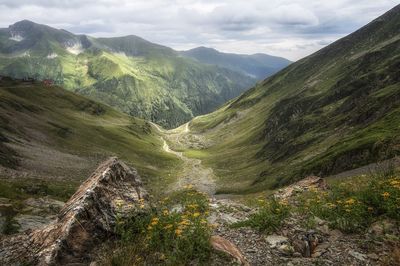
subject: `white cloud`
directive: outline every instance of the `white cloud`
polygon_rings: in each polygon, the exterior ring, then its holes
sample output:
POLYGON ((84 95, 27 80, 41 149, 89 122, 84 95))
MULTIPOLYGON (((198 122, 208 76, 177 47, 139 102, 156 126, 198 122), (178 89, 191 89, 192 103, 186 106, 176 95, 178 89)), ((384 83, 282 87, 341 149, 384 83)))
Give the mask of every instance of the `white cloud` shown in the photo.
POLYGON ((286 57, 293 60, 300 58, 313 52, 327 44, 355 30, 396 5, 398 0, 382 0, 378 1, 362 0, 323 0, 319 1, 301 0, 218 0, 106 0, 0 0, 0 27, 6 27, 22 19, 26 19, 71 31, 96 36, 117 36, 134 34, 154 42, 170 46, 176 49, 186 49, 202 45, 216 48, 222 51, 244 53, 255 53, 262 52, 286 57))

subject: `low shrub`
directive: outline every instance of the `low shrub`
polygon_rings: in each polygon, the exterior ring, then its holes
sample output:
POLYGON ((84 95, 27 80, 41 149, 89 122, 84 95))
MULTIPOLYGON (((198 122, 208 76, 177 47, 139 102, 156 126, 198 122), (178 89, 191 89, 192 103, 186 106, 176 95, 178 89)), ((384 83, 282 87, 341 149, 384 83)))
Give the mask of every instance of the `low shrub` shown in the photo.
POLYGON ((207 264, 211 250, 209 241, 211 234, 210 226, 207 221, 208 211, 208 197, 204 194, 196 191, 188 186, 185 190, 177 192, 171 196, 160 201, 158 206, 149 213, 133 217, 128 220, 119 220, 117 227, 117 231, 121 237, 120 246, 111 259, 110 265, 152 265, 156 264, 169 265, 185 265, 195 262, 198 264, 207 264))
POLYGON ((328 221, 331 227, 336 228, 348 233, 361 232, 365 230, 370 224, 378 218, 387 218, 400 221, 400 176, 386 175, 359 176, 359 178, 333 185, 329 192, 310 191, 302 200, 303 212, 312 214, 328 221))
POLYGON ((259 207, 258 212, 250 216, 248 220, 238 222, 232 225, 232 227, 249 227, 254 228, 262 232, 271 233, 279 229, 283 222, 289 215, 290 209, 287 203, 283 201, 279 201, 273 198, 269 200, 259 200, 259 207))

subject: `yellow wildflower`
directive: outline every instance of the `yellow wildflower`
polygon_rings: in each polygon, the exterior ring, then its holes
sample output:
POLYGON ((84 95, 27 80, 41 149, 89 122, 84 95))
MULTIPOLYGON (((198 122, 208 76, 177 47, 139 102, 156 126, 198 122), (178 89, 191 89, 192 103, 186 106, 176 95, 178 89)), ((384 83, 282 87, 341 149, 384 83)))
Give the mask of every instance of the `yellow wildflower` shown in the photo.
POLYGON ((207 220, 203 219, 201 219, 200 223, 203 224, 207 224, 207 220))
POLYGON ((190 221, 186 219, 182 220, 179 224, 185 226, 190 224, 190 221))
POLYGON ((199 212, 195 212, 194 214, 193 212, 193 217, 197 217, 201 215, 199 212))
POLYGON ((384 192, 382 195, 385 199, 389 197, 390 195, 390 193, 388 192, 384 192))
POLYGON ((336 206, 336 205, 332 203, 329 203, 326 205, 330 208, 335 208, 336 206))
POLYGON ((165 216, 169 214, 169 211, 167 210, 163 210, 163 215, 165 215, 165 216))
POLYGON ((152 230, 153 228, 150 224, 147 228, 148 230, 152 230))
POLYGON ((182 230, 181 229, 177 229, 176 228, 175 233, 177 236, 181 236, 182 234, 182 230))
POLYGON ((168 224, 163 228, 166 229, 170 229, 174 226, 172 224, 168 224))
POLYGON ((355 200, 351 198, 346 201, 345 202, 346 204, 351 205, 355 203, 355 200))
POLYGON ((118 208, 119 208, 123 205, 124 201, 120 199, 116 199, 118 200, 115 200, 115 203, 118 208))
POLYGON ((158 221, 152 221, 151 224, 153 226, 157 225, 158 223, 158 221))

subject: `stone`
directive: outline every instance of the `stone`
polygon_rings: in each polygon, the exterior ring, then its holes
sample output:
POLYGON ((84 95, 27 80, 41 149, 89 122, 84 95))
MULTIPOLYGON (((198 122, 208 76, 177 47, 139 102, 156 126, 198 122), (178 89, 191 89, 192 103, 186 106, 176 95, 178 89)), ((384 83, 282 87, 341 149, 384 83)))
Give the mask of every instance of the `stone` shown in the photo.
POLYGON ((367 259, 367 255, 363 254, 353 250, 351 250, 350 252, 349 250, 349 255, 350 255, 355 258, 361 261, 365 261, 367 259))
POLYGON ((317 225, 322 226, 327 223, 326 222, 326 221, 323 220, 316 216, 314 216, 314 220, 317 225))
POLYGON ((302 254, 298 252, 294 252, 293 255, 293 257, 302 257, 302 254))
POLYGON ((229 255, 236 259, 238 263, 245 266, 249 266, 250 265, 247 261, 242 253, 238 248, 236 248, 238 247, 228 240, 220 236, 212 236, 210 239, 210 243, 213 248, 218 251, 220 251, 229 255))
POLYGON ((283 200, 286 200, 297 194, 313 189, 318 190, 324 190, 328 189, 328 186, 326 182, 323 178, 316 176, 309 176, 299 181, 280 190, 276 193, 274 195, 275 198, 283 200))
POLYGON ((184 208, 183 207, 181 204, 176 204, 178 205, 174 205, 171 209, 171 212, 180 213, 182 213, 184 208))
POLYGON ((288 238, 283 236, 277 235, 270 235, 266 237, 266 241, 268 242, 272 249, 273 248, 289 243, 288 242, 288 238))
POLYGON ((378 255, 374 253, 369 253, 371 254, 367 254, 367 257, 374 260, 378 260, 379 258, 379 256, 378 255))
POLYGON ((117 217, 123 218, 134 217, 148 210, 150 206, 149 197, 143 187, 137 172, 116 158, 112 157, 100 165, 97 169, 79 188, 60 211, 55 221, 41 229, 24 231, 24 233, 2 238, 0 242, 0 265, 17 265, 21 264, 32 265, 74 265, 83 264, 87 265, 93 260, 95 247, 114 235, 117 217))
POLYGON ((391 234, 395 232, 396 231, 396 227, 395 223, 389 220, 381 220, 383 221, 378 221, 373 223, 370 227, 368 231, 369 233, 374 235, 377 236, 382 236, 386 234, 391 234))
POLYGON ((225 223, 228 224, 232 224, 237 222, 240 221, 231 215, 226 213, 221 213, 219 218, 225 223))
POLYGON ((20 214, 14 217, 14 218, 19 225, 20 226, 18 230, 20 232, 27 231, 25 230, 32 229, 38 229, 47 225, 52 221, 56 218, 55 217, 49 216, 45 217, 41 216, 24 214, 20 214))
POLYGON ((288 244, 283 244, 279 246, 278 245, 278 249, 282 254, 287 255, 292 255, 294 252, 294 248, 288 244))

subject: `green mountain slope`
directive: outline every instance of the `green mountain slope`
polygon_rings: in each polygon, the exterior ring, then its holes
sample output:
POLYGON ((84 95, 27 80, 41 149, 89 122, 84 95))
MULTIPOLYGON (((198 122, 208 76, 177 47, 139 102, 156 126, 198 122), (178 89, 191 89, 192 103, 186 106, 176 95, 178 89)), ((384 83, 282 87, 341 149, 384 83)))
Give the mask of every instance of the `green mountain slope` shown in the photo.
POLYGON ((211 48, 199 47, 187 51, 181 52, 184 56, 190 57, 195 59, 202 63, 215 65, 237 71, 256 78, 258 80, 264 79, 274 74, 283 68, 287 66, 292 62, 284 58, 263 54, 244 55, 240 54, 223 53, 211 48))
POLYGON ((134 166, 138 171, 150 188, 156 189, 160 186, 164 187, 168 182, 168 176, 180 167, 180 161, 174 156, 164 152, 161 147, 163 143, 158 134, 148 122, 135 118, 56 86, 45 86, 39 82, 24 82, 3 77, 0 81, 0 197, 15 197, 22 193, 8 191, 19 186, 25 187, 32 183, 34 187, 43 184, 50 187, 58 184, 61 189, 54 196, 58 197, 66 191, 73 192, 80 183, 95 169, 99 162, 110 156, 117 156, 134 166))
POLYGON ((17 78, 53 79, 57 84, 71 90, 108 104, 126 113, 153 121, 168 127, 176 126, 188 120, 194 116, 215 110, 218 106, 230 99, 237 96, 247 88, 257 82, 253 77, 224 68, 202 64, 192 59, 182 56, 177 52, 167 47, 154 44, 135 36, 130 36, 115 38, 94 38, 82 35, 75 35, 66 31, 57 29, 27 21, 21 21, 5 29, 0 29, 0 74, 17 78))
POLYGON ((398 6, 354 33, 291 65, 225 105, 214 113, 194 119, 191 123, 191 130, 209 140, 208 146, 200 151, 189 151, 188 154, 200 157, 215 170, 221 185, 227 191, 259 190, 286 183, 310 174, 326 176, 388 158, 400 153, 400 6, 398 6))

